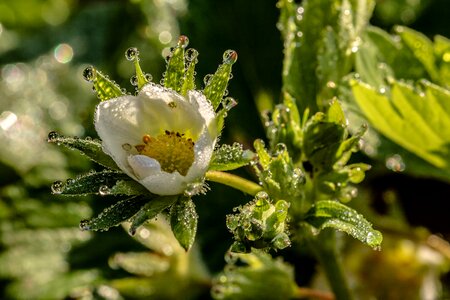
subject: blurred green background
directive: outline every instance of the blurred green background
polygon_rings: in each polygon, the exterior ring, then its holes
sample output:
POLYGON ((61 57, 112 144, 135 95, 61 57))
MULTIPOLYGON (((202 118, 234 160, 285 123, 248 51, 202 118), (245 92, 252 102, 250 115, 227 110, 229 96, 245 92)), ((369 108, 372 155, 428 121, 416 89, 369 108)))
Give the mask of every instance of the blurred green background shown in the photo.
MULTIPOLYGON (((279 15, 275 1, 140 0, 120 1, 30 0, 0 0, 0 269, 0 299, 55 299, 91 297, 117 299, 113 289, 108 290, 104 284, 132 273, 123 266, 119 271, 110 260, 114 253, 146 249, 119 228, 103 233, 81 232, 77 224, 108 205, 108 197, 62 198, 51 194, 50 185, 56 180, 69 178, 97 167, 79 154, 46 144, 47 134, 53 129, 67 136, 96 137, 92 122, 94 107, 98 101, 81 75, 83 69, 91 64, 108 74, 123 87, 133 90, 129 81, 133 71, 131 64, 124 59, 124 51, 132 45, 140 50, 141 66, 158 82, 164 69, 164 59, 180 34, 189 36, 190 46, 199 50, 198 79, 215 71, 225 50, 234 48, 239 54, 228 93, 240 103, 229 115, 221 143, 240 142, 250 149, 254 139, 265 137, 255 100, 272 99, 276 102, 280 94, 283 43, 276 25, 279 15)), ((450 241, 450 225, 447 204, 450 194, 450 183, 430 178, 414 177, 407 172, 395 173, 385 166, 389 162, 360 157, 374 166, 353 205, 372 214, 368 218, 377 225, 376 219, 410 225, 423 231, 416 236, 428 236, 432 232, 450 241)), ((223 269, 225 252, 232 241, 225 225, 225 216, 236 206, 249 201, 244 194, 211 183, 211 193, 195 198, 200 218, 197 244, 208 270, 213 274, 223 269)), ((379 0, 371 23, 389 31, 394 24, 405 24, 431 37, 437 34, 450 37, 450 3, 446 0, 379 0)), ((311 284, 315 263, 306 253, 299 256, 295 247, 281 254, 296 267, 296 277, 300 285, 311 284)), ((249 168, 241 171, 244 177, 255 178, 249 168)), ((208 297, 207 288, 199 288, 199 294, 208 297)), ((441 283, 448 284, 450 276, 443 274, 441 283)), ((429 267, 437 276, 443 273, 429 267)), ((201 88, 203 83, 199 80, 196 87, 201 88)))

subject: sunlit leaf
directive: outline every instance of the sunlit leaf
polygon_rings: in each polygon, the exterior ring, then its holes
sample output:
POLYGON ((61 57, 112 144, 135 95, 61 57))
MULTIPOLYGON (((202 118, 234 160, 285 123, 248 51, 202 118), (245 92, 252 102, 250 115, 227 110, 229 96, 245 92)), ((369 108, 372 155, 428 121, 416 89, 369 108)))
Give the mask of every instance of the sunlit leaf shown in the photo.
POLYGON ((316 202, 308 212, 305 220, 316 228, 320 230, 330 227, 347 233, 357 239, 373 248, 378 248, 382 241, 382 234, 378 231, 373 229, 371 224, 361 215, 354 210, 336 201, 330 201, 325 200, 316 202))
POLYGON ((234 143, 233 145, 222 144, 220 148, 215 150, 209 167, 209 170, 225 171, 239 168, 248 164, 254 159, 255 155, 252 151, 248 150, 243 150, 242 145, 238 143, 234 143))

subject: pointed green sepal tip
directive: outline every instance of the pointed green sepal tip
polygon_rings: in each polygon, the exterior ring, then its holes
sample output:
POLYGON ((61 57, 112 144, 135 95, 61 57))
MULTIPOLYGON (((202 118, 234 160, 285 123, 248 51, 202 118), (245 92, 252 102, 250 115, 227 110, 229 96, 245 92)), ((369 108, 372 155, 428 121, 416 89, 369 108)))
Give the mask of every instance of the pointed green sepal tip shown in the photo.
POLYGON ((114 98, 124 95, 125 93, 118 84, 111 80, 106 76, 98 70, 92 66, 88 66, 83 72, 83 78, 87 81, 93 83, 93 89, 97 96, 101 101, 105 101, 114 98))
POLYGON ((195 88, 195 67, 198 61, 197 57, 199 55, 198 51, 192 48, 190 48, 185 51, 185 61, 187 65, 180 93, 184 96, 186 95, 188 90, 194 90, 195 88))
POLYGON ((204 94, 211 102, 211 103, 216 110, 223 98, 227 93, 227 88, 228 82, 231 78, 232 65, 237 61, 238 56, 236 51, 232 50, 226 50, 223 55, 223 62, 218 68, 214 75, 210 75, 205 78, 205 83, 204 94))
POLYGON ((137 90, 140 90, 144 86, 151 81, 152 77, 150 74, 144 74, 144 73, 141 68, 139 62, 139 52, 137 48, 131 47, 126 50, 125 55, 126 59, 134 63, 135 70, 135 74, 130 80, 132 85, 137 87, 137 90))
POLYGON ((185 74, 186 70, 185 65, 185 48, 189 45, 189 40, 185 35, 181 35, 178 40, 177 46, 173 50, 169 56, 166 71, 163 79, 164 87, 172 89, 177 92, 181 92, 185 79, 185 74))

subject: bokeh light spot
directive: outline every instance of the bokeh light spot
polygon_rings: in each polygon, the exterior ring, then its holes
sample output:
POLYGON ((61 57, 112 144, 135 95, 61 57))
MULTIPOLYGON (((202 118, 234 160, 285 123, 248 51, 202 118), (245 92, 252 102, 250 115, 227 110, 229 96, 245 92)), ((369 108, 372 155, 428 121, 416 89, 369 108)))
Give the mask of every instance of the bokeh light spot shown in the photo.
POLYGON ((72 60, 74 52, 73 53, 73 49, 70 45, 66 44, 59 44, 54 50, 54 56, 57 61, 64 64, 69 62, 72 60))

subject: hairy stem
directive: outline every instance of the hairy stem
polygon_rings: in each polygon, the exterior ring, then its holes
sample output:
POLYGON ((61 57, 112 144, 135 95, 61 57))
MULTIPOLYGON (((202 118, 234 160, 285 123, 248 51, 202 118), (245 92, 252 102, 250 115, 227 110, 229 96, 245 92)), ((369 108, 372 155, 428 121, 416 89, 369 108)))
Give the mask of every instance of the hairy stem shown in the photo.
POLYGON ((257 194, 258 192, 262 190, 261 186, 249 180, 243 178, 236 175, 224 172, 218 171, 208 171, 205 176, 207 180, 220 183, 231 187, 253 196, 257 194))
POLYGON ((317 258, 321 265, 335 296, 335 300, 349 300, 353 298, 347 283, 343 268, 337 249, 335 232, 331 230, 324 230, 315 238, 310 239, 310 245, 317 258))

